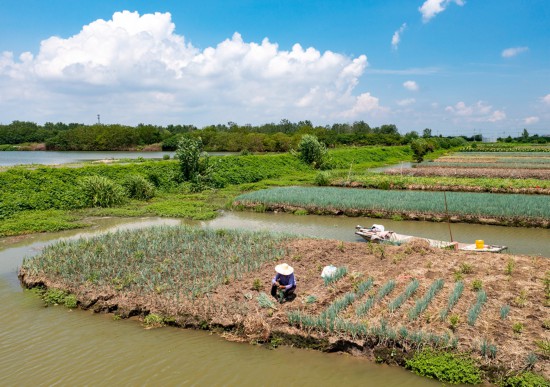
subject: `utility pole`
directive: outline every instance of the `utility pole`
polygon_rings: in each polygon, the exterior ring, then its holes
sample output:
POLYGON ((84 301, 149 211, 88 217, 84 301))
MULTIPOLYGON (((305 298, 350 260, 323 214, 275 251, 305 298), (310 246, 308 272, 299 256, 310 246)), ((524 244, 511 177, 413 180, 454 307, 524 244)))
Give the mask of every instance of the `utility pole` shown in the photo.
POLYGON ((98 124, 102 124, 100 122, 100 114, 97 114, 98 124))

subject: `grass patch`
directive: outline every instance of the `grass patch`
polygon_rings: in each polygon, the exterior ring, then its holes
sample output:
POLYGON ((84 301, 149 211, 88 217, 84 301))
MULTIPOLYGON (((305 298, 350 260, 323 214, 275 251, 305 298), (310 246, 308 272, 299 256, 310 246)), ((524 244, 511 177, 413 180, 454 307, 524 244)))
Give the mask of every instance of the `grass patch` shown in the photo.
POLYGON ((0 236, 9 236, 34 233, 39 232, 54 232, 77 228, 87 227, 90 224, 80 221, 78 217, 71 215, 66 211, 60 210, 41 210, 39 211, 29 211, 19 212, 5 219, 0 222, 0 236))

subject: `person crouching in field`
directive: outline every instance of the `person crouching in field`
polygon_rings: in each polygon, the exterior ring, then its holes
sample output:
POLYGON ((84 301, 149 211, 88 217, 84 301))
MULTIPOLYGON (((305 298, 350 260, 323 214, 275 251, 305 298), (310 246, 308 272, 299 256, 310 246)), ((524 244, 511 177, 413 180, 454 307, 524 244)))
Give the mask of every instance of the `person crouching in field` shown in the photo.
POLYGON ((289 264, 284 263, 276 266, 275 268, 276 274, 272 281, 271 295, 282 303, 288 300, 291 300, 295 298, 294 292, 296 288, 296 282, 294 274, 294 270, 289 264), (283 295, 278 295, 280 291, 283 295))

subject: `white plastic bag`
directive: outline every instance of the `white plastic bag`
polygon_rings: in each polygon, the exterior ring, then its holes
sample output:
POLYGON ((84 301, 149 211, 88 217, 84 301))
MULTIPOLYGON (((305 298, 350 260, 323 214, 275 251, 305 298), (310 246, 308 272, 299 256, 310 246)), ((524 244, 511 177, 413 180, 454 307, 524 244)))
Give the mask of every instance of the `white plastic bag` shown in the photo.
POLYGON ((324 267, 321 274, 321 277, 324 278, 332 277, 335 273, 337 269, 335 266, 331 265, 324 267))

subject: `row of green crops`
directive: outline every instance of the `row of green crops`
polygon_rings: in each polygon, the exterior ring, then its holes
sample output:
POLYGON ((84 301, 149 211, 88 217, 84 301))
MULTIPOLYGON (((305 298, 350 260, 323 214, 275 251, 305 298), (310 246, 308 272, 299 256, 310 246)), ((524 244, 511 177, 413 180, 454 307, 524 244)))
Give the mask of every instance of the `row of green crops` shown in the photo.
MULTIPOLYGON (((367 296, 366 301, 361 299, 373 283, 373 279, 369 278, 358 286, 356 292, 349 292, 335 300, 317 315, 311 315, 299 310, 293 310, 288 313, 289 324, 308 330, 316 330, 322 332, 335 332, 348 335, 354 339, 372 336, 376 337, 381 341, 387 341, 394 342, 398 340, 405 342, 417 348, 427 345, 442 348, 450 347, 455 348, 458 340, 446 334, 442 336, 422 331, 410 331, 403 326, 397 329, 390 327, 387 321, 383 319, 379 320, 379 325, 369 326, 363 319, 369 310, 376 304, 382 303, 386 296, 396 288, 396 280, 390 279, 373 294, 367 296), (354 304, 358 304, 353 313, 349 314, 349 318, 341 317, 345 310, 354 304)), ((436 280, 426 291, 422 299, 423 310, 417 310, 417 303, 409 310, 409 314, 414 312, 416 317, 424 311, 437 293, 443 286, 443 280, 436 280)), ((418 280, 414 279, 407 286, 401 296, 388 302, 388 310, 393 311, 402 305, 418 288, 419 284, 418 280)))
POLYGON ((426 168, 437 167, 454 168, 458 167, 467 168, 502 168, 507 169, 511 168, 518 169, 546 169, 550 168, 550 164, 545 162, 541 163, 533 162, 520 161, 511 163, 505 162, 427 162, 419 164, 414 167, 419 168, 426 168))
POLYGON ((477 178, 446 176, 429 177, 427 176, 410 176, 406 175, 407 171, 403 171, 404 175, 400 175, 396 172, 391 174, 371 173, 351 177, 353 181, 360 182, 365 188, 388 189, 405 189, 409 186, 430 186, 437 187, 441 186, 458 187, 477 187, 485 191, 490 191, 493 189, 507 189, 511 190, 537 187, 546 189, 550 189, 550 180, 545 180, 529 178, 511 179, 481 177, 477 178))
POLYGON ((245 273, 258 269, 263 263, 276 260, 285 254, 286 250, 279 246, 289 237, 261 232, 250 232, 227 230, 196 229, 188 227, 168 227, 164 226, 139 230, 119 231, 90 238, 73 241, 62 241, 46 247, 37 257, 23 259, 22 268, 32 275, 43 275, 72 287, 82 285, 131 291, 137 294, 165 294, 176 297, 195 297, 211 291, 222 283, 239 278, 245 273))
MULTIPOLYGON (((480 157, 485 158, 521 158, 525 157, 530 158, 536 158, 538 157, 546 159, 550 157, 549 153, 544 151, 522 152, 521 151, 515 152, 510 151, 502 152, 502 154, 498 154, 501 152, 493 152, 489 153, 483 152, 475 152, 456 152, 449 156, 451 158, 455 157, 472 158, 476 158, 480 157)), ((550 147, 547 148, 550 150, 550 147)))
MULTIPOLYGON (((262 204, 267 207, 274 206, 292 206, 312 209, 343 210, 367 210, 374 211, 434 213, 445 214, 445 201, 443 193, 439 192, 411 191, 393 191, 324 187, 281 187, 272 189, 256 191, 238 196, 235 200, 234 204, 251 205, 262 204)), ((550 218, 550 204, 546 196, 532 195, 457 192, 448 192, 446 195, 449 214, 498 217, 550 218)))
POLYGON ((487 145, 483 144, 484 145, 471 146, 467 146, 460 149, 461 152, 473 152, 477 153, 494 152, 504 152, 523 153, 530 152, 534 153, 543 152, 550 152, 550 147, 542 145, 540 146, 531 145, 519 146, 515 145, 509 146, 505 146, 502 144, 496 144, 492 146, 488 144, 487 145))

